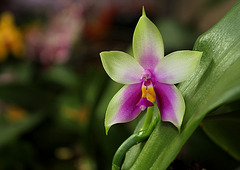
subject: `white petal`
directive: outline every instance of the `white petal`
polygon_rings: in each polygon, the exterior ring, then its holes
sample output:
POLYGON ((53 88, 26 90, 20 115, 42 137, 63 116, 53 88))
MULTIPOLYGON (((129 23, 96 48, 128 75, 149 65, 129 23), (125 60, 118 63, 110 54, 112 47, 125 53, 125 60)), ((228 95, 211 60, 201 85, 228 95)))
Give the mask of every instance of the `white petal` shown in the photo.
POLYGON ((187 51, 177 51, 170 54, 164 57, 156 67, 154 73, 155 71, 156 80, 162 83, 173 84, 175 84, 184 81, 190 77, 196 70, 200 62, 201 56, 202 56, 202 52, 196 51, 189 51, 185 50, 187 51))
POLYGON ((139 83, 141 80, 141 74, 144 70, 136 60, 131 56, 126 53, 118 51, 112 51, 108 52, 104 52, 100 53, 101 58, 103 66, 108 75, 115 81, 119 83, 126 84, 132 84, 139 83))
POLYGON ((185 103, 183 98, 181 94, 175 85, 166 84, 157 82, 154 88, 157 96, 156 101, 160 111, 162 121, 168 121, 172 123, 179 129, 182 123, 185 111, 185 103))
POLYGON ((143 13, 143 15, 139 20, 135 29, 133 37, 133 48, 134 56, 145 69, 154 69, 160 60, 160 59, 164 57, 164 49, 162 37, 159 31, 155 25, 146 17, 145 13, 143 13))
POLYGON ((139 84, 126 85, 118 91, 109 103, 105 118, 105 126, 106 134, 107 134, 110 127, 115 124, 120 123, 128 122, 134 119, 140 114, 141 110, 139 106, 136 104, 140 101, 141 97, 141 89, 142 83, 137 83, 139 84))

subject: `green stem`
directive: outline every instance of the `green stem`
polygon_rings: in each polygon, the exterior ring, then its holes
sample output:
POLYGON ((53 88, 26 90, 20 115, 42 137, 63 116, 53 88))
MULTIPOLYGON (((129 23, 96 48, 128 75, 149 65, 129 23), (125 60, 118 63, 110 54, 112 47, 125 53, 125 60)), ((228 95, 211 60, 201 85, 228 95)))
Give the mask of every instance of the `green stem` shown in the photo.
POLYGON ((135 133, 131 135, 128 139, 123 142, 116 152, 113 158, 112 166, 112 170, 120 170, 122 163, 124 156, 125 158, 125 153, 133 146, 138 143, 142 141, 141 139, 143 139, 137 134, 135 133))
POLYGON ((152 120, 154 107, 148 107, 144 124, 140 130, 140 131, 137 132, 133 134, 126 140, 121 145, 116 152, 113 158, 112 166, 112 170, 120 170, 121 168, 122 163, 126 153, 131 147, 145 140, 149 137, 156 126, 160 118, 159 114, 152 122, 152 120))
POLYGON ((146 130, 149 126, 149 125, 152 121, 154 107, 148 107, 146 115, 145 121, 141 129, 142 130, 146 130))

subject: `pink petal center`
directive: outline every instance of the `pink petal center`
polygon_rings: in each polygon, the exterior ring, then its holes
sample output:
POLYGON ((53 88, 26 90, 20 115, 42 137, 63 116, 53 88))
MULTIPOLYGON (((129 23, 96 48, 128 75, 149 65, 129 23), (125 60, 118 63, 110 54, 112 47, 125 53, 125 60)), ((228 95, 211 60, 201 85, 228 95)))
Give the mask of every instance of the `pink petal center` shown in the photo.
POLYGON ((146 109, 146 108, 154 105, 153 103, 156 99, 156 95, 154 89, 152 79, 153 77, 153 81, 154 80, 152 72, 148 69, 147 69, 141 74, 142 84, 142 96, 140 100, 137 104, 136 106, 138 106, 142 111, 146 109))

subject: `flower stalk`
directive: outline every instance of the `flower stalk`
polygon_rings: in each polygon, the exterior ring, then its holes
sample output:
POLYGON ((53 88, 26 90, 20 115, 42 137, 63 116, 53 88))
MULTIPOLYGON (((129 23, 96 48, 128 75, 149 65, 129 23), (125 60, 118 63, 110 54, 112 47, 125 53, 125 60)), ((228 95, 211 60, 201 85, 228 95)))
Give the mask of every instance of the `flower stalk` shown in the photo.
POLYGON ((137 144, 146 140, 151 134, 157 125, 160 118, 159 114, 157 114, 157 116, 153 118, 153 115, 154 107, 148 107, 144 123, 141 129, 133 134, 123 142, 116 152, 113 158, 112 165, 112 170, 120 170, 121 168, 122 163, 126 153, 131 147, 137 144))

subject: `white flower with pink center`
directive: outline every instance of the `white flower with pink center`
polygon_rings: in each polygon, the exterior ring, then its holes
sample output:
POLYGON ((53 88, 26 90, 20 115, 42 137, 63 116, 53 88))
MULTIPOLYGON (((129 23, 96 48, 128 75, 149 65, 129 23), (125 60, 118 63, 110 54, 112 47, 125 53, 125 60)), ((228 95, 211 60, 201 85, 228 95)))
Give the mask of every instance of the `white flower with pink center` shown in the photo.
POLYGON ((133 49, 134 57, 131 56, 123 52, 117 51, 102 52, 100 54, 103 66, 108 75, 115 81, 119 83, 126 84, 122 89, 120 89, 110 102, 105 117, 105 123, 106 133, 113 124, 127 122, 136 118, 140 113, 142 111, 157 104, 161 115, 161 120, 172 122, 178 129, 181 126, 185 110, 185 104, 182 95, 174 84, 184 81, 192 75, 196 70, 199 64, 203 52, 186 50, 173 52, 164 57, 164 49, 162 37, 156 26, 148 19, 143 8, 143 14, 139 20, 134 32, 133 41, 133 49))

